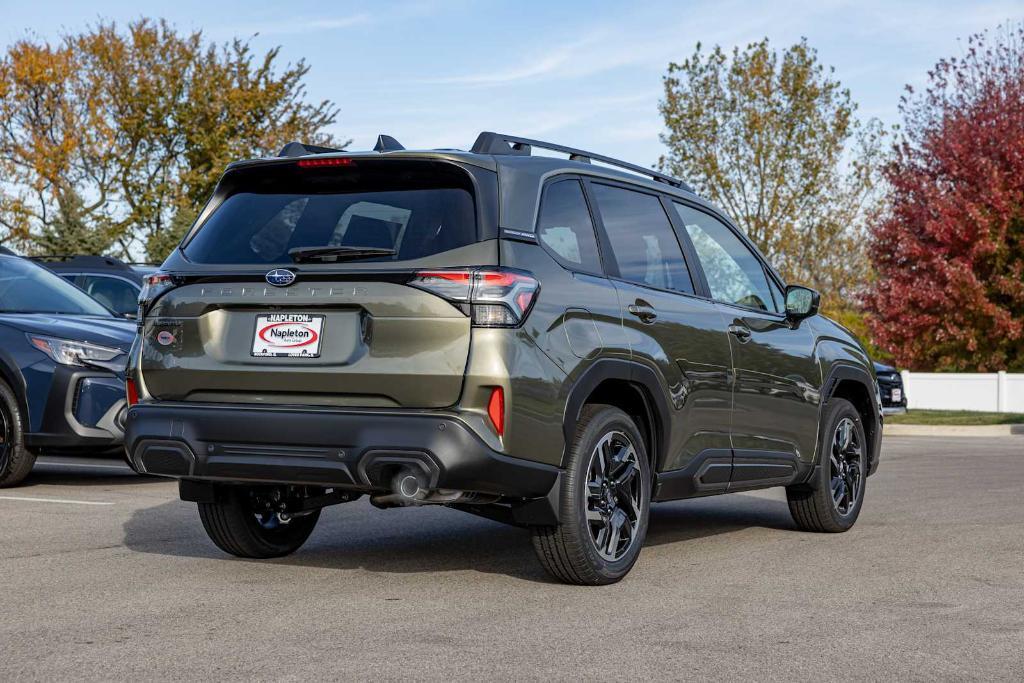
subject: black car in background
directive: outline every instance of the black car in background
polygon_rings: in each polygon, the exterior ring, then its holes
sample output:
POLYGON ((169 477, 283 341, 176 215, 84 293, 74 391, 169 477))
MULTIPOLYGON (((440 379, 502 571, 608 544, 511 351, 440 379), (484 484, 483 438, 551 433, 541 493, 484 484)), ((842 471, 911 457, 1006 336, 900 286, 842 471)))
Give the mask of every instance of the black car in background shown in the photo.
POLYGON ((0 487, 16 485, 28 475, 40 451, 72 452, 77 451, 97 452, 119 449, 124 438, 119 418, 125 404, 124 370, 136 330, 134 323, 119 317, 74 286, 34 262, 0 250, 0 487))
POLYGON ((112 257, 83 255, 57 256, 34 257, 33 259, 83 290, 115 313, 124 317, 135 317, 137 310, 137 300, 143 285, 143 278, 156 270, 156 266, 129 264, 112 257))
POLYGON ((901 374, 895 367, 876 362, 874 364, 884 415, 905 413, 907 409, 907 398, 901 374))

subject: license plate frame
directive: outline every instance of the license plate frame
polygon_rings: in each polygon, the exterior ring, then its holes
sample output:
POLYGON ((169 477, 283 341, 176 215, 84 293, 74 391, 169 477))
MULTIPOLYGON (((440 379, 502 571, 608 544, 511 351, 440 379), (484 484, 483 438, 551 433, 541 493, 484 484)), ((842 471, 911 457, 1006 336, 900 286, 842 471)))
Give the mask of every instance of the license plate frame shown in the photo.
POLYGON ((326 315, 302 313, 268 313, 256 315, 250 355, 255 358, 319 358, 321 353, 326 315))

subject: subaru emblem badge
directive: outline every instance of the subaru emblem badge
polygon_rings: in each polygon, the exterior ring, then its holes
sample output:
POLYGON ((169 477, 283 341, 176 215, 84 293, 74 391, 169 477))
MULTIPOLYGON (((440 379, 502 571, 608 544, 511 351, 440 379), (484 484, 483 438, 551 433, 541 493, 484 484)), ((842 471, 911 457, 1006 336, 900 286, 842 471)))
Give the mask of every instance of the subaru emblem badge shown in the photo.
POLYGON ((265 277, 266 281, 271 285, 278 287, 285 287, 290 285, 295 281, 296 277, 295 273, 286 269, 274 269, 267 273, 265 277))

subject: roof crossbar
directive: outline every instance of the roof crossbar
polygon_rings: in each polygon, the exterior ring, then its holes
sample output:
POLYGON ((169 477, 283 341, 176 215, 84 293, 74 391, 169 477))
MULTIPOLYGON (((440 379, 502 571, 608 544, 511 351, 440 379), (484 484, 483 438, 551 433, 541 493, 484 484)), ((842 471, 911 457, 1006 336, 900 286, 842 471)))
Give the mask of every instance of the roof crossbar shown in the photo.
POLYGON ((587 163, 596 161, 652 178, 657 181, 692 192, 692 188, 684 181, 648 168, 591 152, 556 144, 515 136, 490 132, 481 132, 471 148, 471 153, 497 155, 530 155, 532 146, 569 155, 570 160, 587 163))
POLYGON ((342 152, 345 150, 314 145, 293 141, 286 144, 279 153, 277 157, 298 157, 314 154, 335 153, 342 152))

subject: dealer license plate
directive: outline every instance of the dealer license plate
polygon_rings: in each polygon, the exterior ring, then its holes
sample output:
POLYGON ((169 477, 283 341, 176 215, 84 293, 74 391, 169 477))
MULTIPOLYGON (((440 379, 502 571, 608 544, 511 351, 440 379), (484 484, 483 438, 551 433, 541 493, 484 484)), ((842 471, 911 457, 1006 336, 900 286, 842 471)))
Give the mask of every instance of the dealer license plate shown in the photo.
POLYGON ((262 315, 257 316, 251 355, 255 357, 290 357, 313 358, 319 357, 322 339, 322 333, 325 315, 317 315, 289 313, 262 315))

